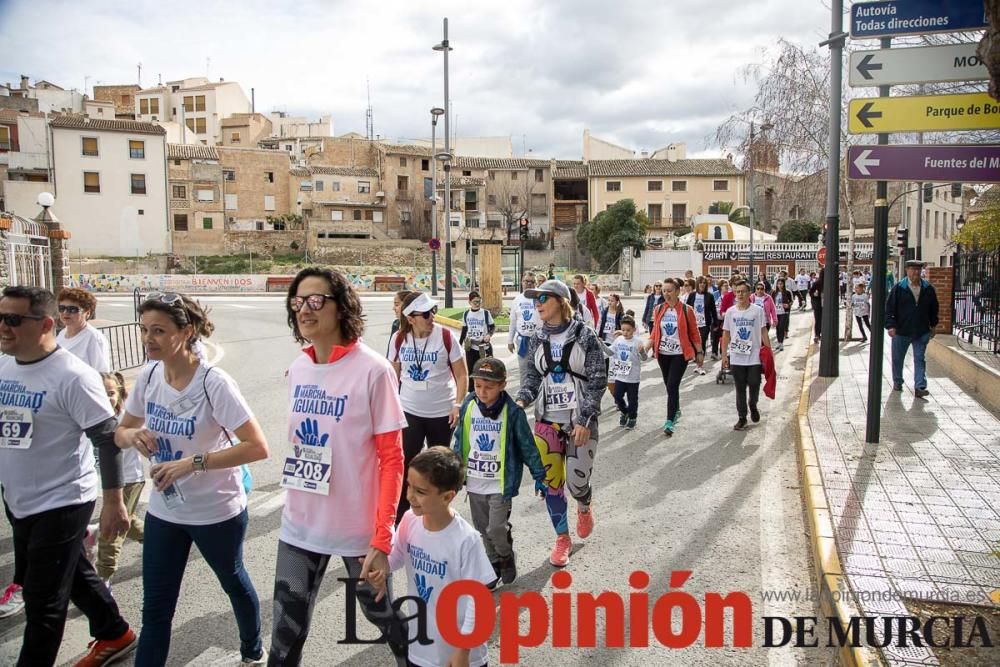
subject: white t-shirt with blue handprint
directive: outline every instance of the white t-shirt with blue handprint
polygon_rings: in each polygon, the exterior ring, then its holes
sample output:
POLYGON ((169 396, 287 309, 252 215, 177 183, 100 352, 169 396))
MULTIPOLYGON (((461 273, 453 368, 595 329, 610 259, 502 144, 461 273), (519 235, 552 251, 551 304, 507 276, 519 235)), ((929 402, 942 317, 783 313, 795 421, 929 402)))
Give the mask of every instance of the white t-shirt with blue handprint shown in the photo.
POLYGON ((735 305, 726 311, 723 328, 730 333, 730 344, 728 352, 730 359, 730 364, 741 366, 751 366, 760 364, 760 351, 762 343, 761 332, 766 323, 766 316, 762 308, 754 304, 750 304, 746 310, 741 310, 735 305))
POLYGON ((476 401, 472 401, 469 406, 471 412, 471 429, 469 435, 469 453, 466 476, 468 492, 484 495, 501 494, 500 472, 502 467, 500 438, 502 424, 500 419, 491 419, 483 416, 476 401))
POLYGON ((623 336, 617 337, 611 347, 612 353, 609 369, 609 380, 616 382, 633 383, 639 383, 641 375, 641 365, 640 349, 641 341, 634 334, 632 339, 627 339, 623 336))
MULTIPOLYGON (((422 598, 427 606, 427 636, 433 643, 426 646, 414 641, 417 630, 414 623, 410 623, 409 661, 422 667, 435 667, 446 665, 455 648, 446 644, 442 638, 436 622, 436 605, 442 589, 450 583, 460 580, 475 580, 487 585, 497 578, 485 551, 480 534, 466 521, 456 513, 449 525, 439 531, 427 531, 421 519, 408 510, 397 529, 389 559, 390 569, 397 570, 405 565, 410 596, 422 598)), ((464 635, 474 628, 474 610, 469 597, 461 597, 457 614, 458 625, 464 635)), ((487 663, 487 653, 485 644, 471 650, 469 664, 473 667, 478 667, 487 663)), ((411 603, 406 602, 408 615, 416 611, 411 603)))
POLYGON ((401 363, 400 399, 405 412, 425 418, 447 417, 457 400, 456 386, 450 367, 452 363, 465 357, 457 337, 453 338, 449 355, 444 344, 442 327, 436 324, 428 337, 415 339, 411 333, 406 335, 401 345, 397 347, 396 340, 401 334, 396 333, 390 342, 390 361, 401 363))
MULTIPOLYGON (((157 458, 176 460, 197 454, 205 454, 228 448, 230 443, 223 433, 223 427, 232 433, 254 417, 234 380, 224 371, 201 364, 189 384, 179 392, 164 380, 163 363, 151 368, 142 370, 126 402, 124 411, 145 421, 146 428, 155 433, 159 451, 157 458), (206 399, 206 391, 212 400, 206 399)), ((151 494, 148 511, 158 518, 179 524, 206 525, 222 522, 239 514, 247 506, 240 467, 225 469, 209 470, 204 473, 181 478, 176 484, 184 498, 183 503, 172 508, 167 507, 162 494, 154 490, 151 494)))

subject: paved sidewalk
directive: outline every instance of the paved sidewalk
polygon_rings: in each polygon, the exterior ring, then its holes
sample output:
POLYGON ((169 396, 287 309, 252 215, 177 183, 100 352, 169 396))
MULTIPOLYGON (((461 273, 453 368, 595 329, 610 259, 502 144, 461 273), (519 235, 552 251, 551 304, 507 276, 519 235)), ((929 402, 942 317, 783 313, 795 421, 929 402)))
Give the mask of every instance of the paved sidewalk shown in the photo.
MULTIPOLYGON (((991 553, 1000 541, 1000 420, 970 397, 931 361, 928 367, 930 396, 925 400, 913 396, 912 353, 907 357, 904 392, 891 392, 890 343, 886 338, 880 445, 865 445, 865 432, 869 346, 854 342, 841 346, 840 378, 817 378, 818 346, 813 346, 813 377, 808 381, 808 423, 814 443, 842 570, 863 615, 908 615, 902 596, 942 602, 996 606, 994 590, 1000 589, 1000 558, 991 553)), ((927 648, 883 648, 883 657, 889 665, 938 664, 927 648)))

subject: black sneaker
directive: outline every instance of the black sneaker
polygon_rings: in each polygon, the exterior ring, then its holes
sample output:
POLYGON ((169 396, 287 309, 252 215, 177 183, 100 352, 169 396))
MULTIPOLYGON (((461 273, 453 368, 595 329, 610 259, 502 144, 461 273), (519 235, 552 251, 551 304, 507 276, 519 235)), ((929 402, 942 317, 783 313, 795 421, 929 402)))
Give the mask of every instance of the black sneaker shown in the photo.
POLYGON ((494 561, 490 563, 496 575, 496 579, 490 583, 486 584, 488 590, 492 591, 496 589, 499 584, 501 580, 501 569, 502 561, 494 561))
POLYGON ((760 414, 756 406, 750 406, 749 411, 750 409, 750 418, 753 423, 758 423, 760 420, 760 414))
POLYGON ((637 419, 635 418, 629 418, 627 421, 626 425, 625 425, 627 429, 631 430, 635 428, 637 423, 637 419))
POLYGON ((929 390, 925 389, 915 389, 914 393, 917 398, 924 398, 930 394, 929 390))
POLYGON ((625 426, 627 422, 628 418, 626 414, 622 413, 619 420, 619 425, 621 426, 625 426))
POLYGON ((903 385, 901 384, 894 384, 893 387, 893 391, 901 392, 903 389, 903 385))
POLYGON ((502 582, 506 585, 510 585, 517 577, 516 556, 513 552, 510 557, 500 561, 500 575, 502 582))
POLYGON ((747 425, 747 421, 745 418, 741 417, 738 421, 733 428, 736 431, 742 431, 746 429, 747 425))

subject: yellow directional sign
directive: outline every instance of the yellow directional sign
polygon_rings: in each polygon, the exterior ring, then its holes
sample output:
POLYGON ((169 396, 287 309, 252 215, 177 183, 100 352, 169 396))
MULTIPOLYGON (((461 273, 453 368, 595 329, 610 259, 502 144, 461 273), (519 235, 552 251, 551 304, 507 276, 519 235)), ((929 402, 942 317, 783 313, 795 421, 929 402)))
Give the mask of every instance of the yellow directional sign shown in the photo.
POLYGON ((1000 103, 985 93, 903 97, 865 98, 850 100, 848 131, 853 134, 876 133, 1000 129, 1000 103))

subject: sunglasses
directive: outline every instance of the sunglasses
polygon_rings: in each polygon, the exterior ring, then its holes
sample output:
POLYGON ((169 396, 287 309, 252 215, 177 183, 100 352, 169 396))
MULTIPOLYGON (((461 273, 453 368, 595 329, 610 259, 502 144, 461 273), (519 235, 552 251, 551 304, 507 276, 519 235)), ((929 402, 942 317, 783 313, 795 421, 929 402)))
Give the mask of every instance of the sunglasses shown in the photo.
POLYGON ((0 322, 10 327, 15 328, 20 326, 24 320, 40 321, 46 318, 43 316, 25 315, 8 313, 4 314, 0 313, 0 322))
POLYGON ((410 317, 420 317, 426 320, 432 318, 438 312, 436 307, 429 311, 412 313, 410 317))
POLYGON ((546 293, 538 294, 533 300, 540 304, 545 304, 549 300, 555 298, 555 295, 550 294, 546 293))
POLYGON ((298 296, 290 298, 289 305, 292 311, 297 313, 301 311, 304 305, 310 310, 315 312, 321 310, 325 305, 326 301, 335 299, 335 295, 321 294, 312 294, 304 297, 298 296))
POLYGON ((157 301, 166 304, 172 305, 183 301, 181 294, 170 292, 152 292, 146 296, 145 301, 157 301))
POLYGON ((80 306, 72 305, 58 305, 58 313, 78 314, 81 310, 80 306))
POLYGON ((482 301, 481 299, 475 299, 470 302, 472 306, 473 305, 481 305, 482 301))

